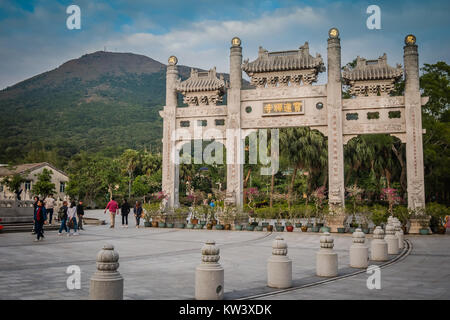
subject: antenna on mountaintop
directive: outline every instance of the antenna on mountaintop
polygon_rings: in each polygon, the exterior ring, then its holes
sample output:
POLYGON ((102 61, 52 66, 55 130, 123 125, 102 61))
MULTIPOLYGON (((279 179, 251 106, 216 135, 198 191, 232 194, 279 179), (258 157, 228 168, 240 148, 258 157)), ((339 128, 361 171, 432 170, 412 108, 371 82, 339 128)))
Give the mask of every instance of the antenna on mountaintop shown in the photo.
POLYGON ((106 46, 104 46, 104 52, 106 52, 106 46))

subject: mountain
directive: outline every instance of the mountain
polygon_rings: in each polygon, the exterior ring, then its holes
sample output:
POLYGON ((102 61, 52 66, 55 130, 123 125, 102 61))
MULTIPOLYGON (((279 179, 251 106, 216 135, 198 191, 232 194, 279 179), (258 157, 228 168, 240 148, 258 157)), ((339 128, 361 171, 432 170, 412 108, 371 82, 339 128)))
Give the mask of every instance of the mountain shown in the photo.
MULTIPOLYGON (((162 120, 158 114, 165 102, 165 81, 166 65, 145 56, 131 53, 117 53, 98 51, 66 62, 56 69, 38 75, 0 91, 0 110, 1 114, 0 129, 0 163, 15 163, 25 160, 30 153, 53 152, 54 156, 68 158, 82 150, 89 152, 108 150, 113 153, 117 153, 126 148, 137 148, 150 147, 154 150, 161 150, 162 120)), ((190 72, 190 67, 179 65, 179 72, 182 79, 186 79, 190 72)))

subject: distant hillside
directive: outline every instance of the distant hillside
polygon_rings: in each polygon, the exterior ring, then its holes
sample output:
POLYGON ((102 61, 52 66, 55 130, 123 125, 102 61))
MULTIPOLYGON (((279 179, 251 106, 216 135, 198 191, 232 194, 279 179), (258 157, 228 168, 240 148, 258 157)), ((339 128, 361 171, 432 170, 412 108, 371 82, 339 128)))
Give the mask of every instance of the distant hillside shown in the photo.
MULTIPOLYGON (((164 106, 165 94, 165 65, 146 56, 129 53, 115 53, 99 51, 67 62, 52 71, 43 73, 0 91, 0 127, 0 147, 3 152, 0 155, 0 163, 13 162, 31 150, 43 149, 56 151, 58 155, 68 157, 82 150, 93 152, 106 149, 143 148, 152 146, 153 150, 160 148, 162 133, 162 120, 157 112, 164 106)), ((189 76, 190 67, 179 66, 180 75, 184 80, 189 76)))

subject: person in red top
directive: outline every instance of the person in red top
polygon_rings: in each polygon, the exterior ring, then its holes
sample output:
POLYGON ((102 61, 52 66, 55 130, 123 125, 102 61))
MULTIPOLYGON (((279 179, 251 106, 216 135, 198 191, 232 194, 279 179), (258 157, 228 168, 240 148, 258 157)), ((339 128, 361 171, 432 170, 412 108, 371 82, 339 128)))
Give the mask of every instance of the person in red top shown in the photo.
POLYGON ((34 214, 35 230, 37 237, 38 238, 33 241, 38 241, 41 239, 39 238, 44 238, 43 233, 43 227, 45 222, 46 224, 47 216, 47 212, 42 200, 39 200, 37 203, 36 210, 35 208, 34 214))
POLYGON ((106 214, 106 210, 109 210, 111 223, 110 224, 110 228, 114 228, 115 222, 115 217, 117 210, 118 212, 119 207, 118 203, 114 200, 114 197, 112 197, 110 201, 108 203, 104 211, 104 214, 106 214))

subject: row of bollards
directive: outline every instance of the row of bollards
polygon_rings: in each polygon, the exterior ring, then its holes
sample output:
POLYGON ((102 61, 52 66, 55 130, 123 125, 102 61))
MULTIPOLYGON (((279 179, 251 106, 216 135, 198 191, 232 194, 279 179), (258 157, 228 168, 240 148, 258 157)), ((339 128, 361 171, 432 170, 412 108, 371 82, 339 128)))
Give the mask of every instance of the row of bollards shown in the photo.
MULTIPOLYGON (((117 270, 119 266, 119 256, 112 245, 105 245, 97 255, 97 271, 91 278, 89 298, 93 300, 123 300, 123 278, 117 270)), ((208 240, 201 250, 201 264, 196 267, 195 278, 195 300, 222 300, 224 295, 224 270, 220 263, 220 249, 215 245, 215 241, 208 240)), ((287 255, 288 249, 287 243, 281 236, 277 236, 272 244, 272 254, 267 263, 267 285, 273 288, 284 289, 292 286, 292 262, 287 255)), ((378 226, 374 229, 371 245, 371 254, 370 259, 374 261, 387 261, 389 254, 398 254, 403 247, 404 236, 398 219, 389 216, 385 237, 382 227, 378 226)), ((320 248, 316 255, 316 275, 322 277, 334 277, 338 275, 338 254, 333 250, 334 240, 329 233, 325 232, 320 238, 320 248)), ((352 244, 350 248, 350 266, 354 268, 367 268, 369 261, 369 249, 365 243, 365 234, 358 228, 352 235, 352 244)))

